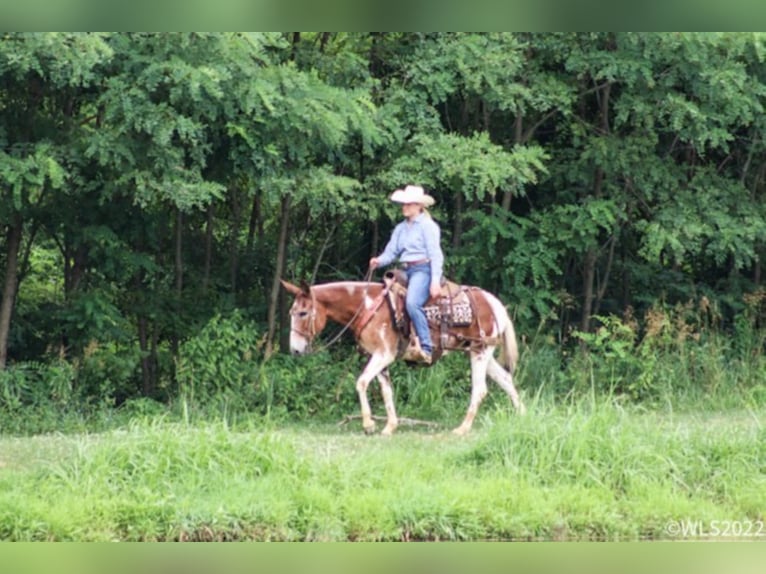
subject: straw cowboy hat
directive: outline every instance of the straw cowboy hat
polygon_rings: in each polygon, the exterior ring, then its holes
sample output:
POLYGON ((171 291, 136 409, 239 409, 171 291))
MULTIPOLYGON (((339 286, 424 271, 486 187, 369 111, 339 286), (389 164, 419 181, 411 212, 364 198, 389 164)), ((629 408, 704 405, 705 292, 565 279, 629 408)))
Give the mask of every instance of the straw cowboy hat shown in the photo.
POLYGON ((417 203, 427 207, 434 205, 435 199, 431 196, 426 194, 421 186, 408 185, 403 189, 398 189, 392 193, 390 197, 391 201, 399 203, 417 203))

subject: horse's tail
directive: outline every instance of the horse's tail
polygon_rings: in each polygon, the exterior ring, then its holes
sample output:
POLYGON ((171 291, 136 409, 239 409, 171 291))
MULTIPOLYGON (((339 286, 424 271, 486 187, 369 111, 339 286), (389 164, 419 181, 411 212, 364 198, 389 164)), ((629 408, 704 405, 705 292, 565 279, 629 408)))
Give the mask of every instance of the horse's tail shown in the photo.
POLYGON ((502 339, 500 347, 500 362, 512 375, 518 362, 519 353, 514 325, 504 305, 495 297, 487 293, 502 339))
POLYGON ((512 375, 518 362, 519 354, 515 330, 512 320, 508 316, 508 320, 505 328, 502 334, 503 338, 503 343, 501 347, 500 359, 502 363, 512 375))

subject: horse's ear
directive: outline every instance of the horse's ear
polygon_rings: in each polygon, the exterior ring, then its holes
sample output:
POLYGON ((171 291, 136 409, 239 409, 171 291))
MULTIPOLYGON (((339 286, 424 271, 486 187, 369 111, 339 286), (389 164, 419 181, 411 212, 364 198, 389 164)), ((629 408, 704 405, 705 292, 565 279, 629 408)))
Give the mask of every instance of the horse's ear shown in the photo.
POLYGON ((305 280, 301 280, 300 283, 300 288, 303 294, 308 296, 309 294, 310 296, 310 287, 308 284, 305 280))
POLYGON ((302 292, 301 288, 288 282, 284 280, 280 279, 280 281, 283 287, 290 293, 294 295, 298 295, 302 292))

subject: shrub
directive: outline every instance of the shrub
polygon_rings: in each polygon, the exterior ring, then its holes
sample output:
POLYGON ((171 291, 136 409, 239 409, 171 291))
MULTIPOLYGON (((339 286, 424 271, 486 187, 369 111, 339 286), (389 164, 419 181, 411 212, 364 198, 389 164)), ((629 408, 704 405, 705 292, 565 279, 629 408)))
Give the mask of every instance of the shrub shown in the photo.
POLYGON ((0 432, 42 432, 56 429, 69 411, 77 408, 79 394, 75 390, 76 370, 75 366, 62 360, 57 360, 50 364, 27 362, 15 364, 0 372, 0 432))
POLYGON ((64 361, 58 360, 50 364, 34 362, 26 362, 13 365, 4 370, 0 370, 0 408, 7 411, 15 411, 27 407, 51 406, 60 407, 68 406, 74 400, 74 383, 76 375, 75 367, 64 361))
POLYGON ((78 392, 86 399, 107 405, 113 405, 129 398, 135 397, 139 394, 138 375, 140 364, 141 352, 137 346, 121 344, 113 341, 103 343, 93 340, 85 347, 82 358, 75 361, 78 392))
POLYGON ((257 331, 251 322, 245 319, 238 310, 226 316, 219 314, 209 320, 199 333, 182 343, 179 350, 176 374, 182 398, 193 402, 207 403, 212 400, 241 403, 252 398, 259 367, 257 359, 260 353, 260 340, 257 331))
POLYGON ((670 307, 660 304, 652 305, 640 322, 627 313, 624 319, 613 315, 596 317, 601 326, 593 333, 575 333, 583 344, 583 351, 577 354, 567 369, 575 387, 624 394, 635 400, 652 399, 664 396, 687 394, 709 394, 721 390, 726 394, 736 390, 748 390, 761 381, 766 373, 766 358, 764 354, 764 333, 756 327, 757 316, 749 307, 735 317, 733 333, 728 333, 719 327, 720 315, 707 298, 703 297, 697 302, 692 301, 670 307))
POLYGON ((271 415, 289 414, 289 418, 303 420, 309 417, 337 417, 354 411, 358 406, 355 384, 356 379, 364 365, 353 352, 347 353, 344 348, 344 354, 335 356, 326 351, 306 356, 296 357, 280 354, 274 356, 262 366, 258 382, 258 395, 267 413, 271 415))

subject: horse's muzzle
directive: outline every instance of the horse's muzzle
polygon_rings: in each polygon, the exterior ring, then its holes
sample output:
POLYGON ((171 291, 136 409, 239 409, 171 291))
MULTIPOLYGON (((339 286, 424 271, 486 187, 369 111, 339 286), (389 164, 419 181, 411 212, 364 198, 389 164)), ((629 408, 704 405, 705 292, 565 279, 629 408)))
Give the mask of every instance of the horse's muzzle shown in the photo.
POLYGON ((311 342, 306 338, 297 333, 293 332, 290 338, 290 351, 292 355, 297 356, 306 354, 311 352, 311 342))

